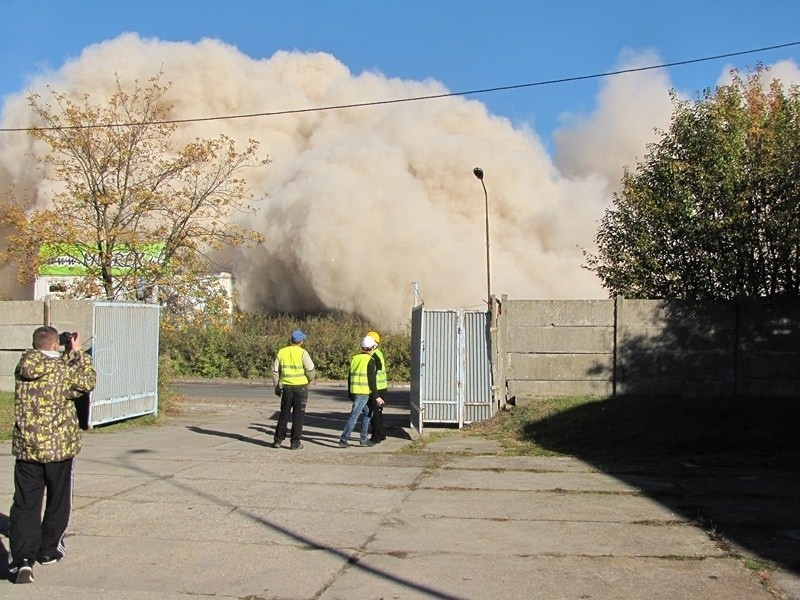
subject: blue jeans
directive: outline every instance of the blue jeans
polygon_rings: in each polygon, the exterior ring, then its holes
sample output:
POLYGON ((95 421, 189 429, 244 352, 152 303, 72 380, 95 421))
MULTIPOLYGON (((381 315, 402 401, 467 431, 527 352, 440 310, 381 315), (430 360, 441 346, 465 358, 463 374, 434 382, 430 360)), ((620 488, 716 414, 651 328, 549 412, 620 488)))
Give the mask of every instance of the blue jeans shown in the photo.
POLYGON ((353 405, 340 440, 342 442, 347 442, 360 416, 362 417, 360 428, 360 442, 366 443, 369 430, 370 420, 370 414, 367 406, 369 395, 362 395, 358 394, 354 396, 353 405))

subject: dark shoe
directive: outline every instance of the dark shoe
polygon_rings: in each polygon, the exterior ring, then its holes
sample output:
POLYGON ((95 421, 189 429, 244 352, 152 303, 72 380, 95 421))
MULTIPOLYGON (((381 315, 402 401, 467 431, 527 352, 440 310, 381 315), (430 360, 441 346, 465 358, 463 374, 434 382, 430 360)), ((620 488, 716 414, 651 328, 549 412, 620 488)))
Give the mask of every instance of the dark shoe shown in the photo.
POLYGON ((272 448, 277 448, 275 449, 281 448, 281 442, 274 441, 271 445, 272 448))
POLYGON ((293 443, 291 446, 291 450, 298 450, 303 448, 303 444, 300 442, 299 442, 295 444, 293 443))
POLYGON ((366 441, 361 441, 360 444, 363 447, 371 447, 375 445, 375 444, 376 443, 371 440, 364 440, 366 441))
POLYGON ((23 559, 18 565, 9 569, 10 574, 15 575, 15 583, 19 584, 30 583, 34 581, 33 570, 33 561, 29 559, 23 559))
POLYGON ((44 555, 39 558, 38 561, 41 565, 47 565, 54 564, 62 560, 64 556, 61 552, 57 551, 55 555, 44 555))
POLYGON ((339 441, 338 445, 340 448, 344 448, 349 447, 349 443, 345 441, 339 441))
POLYGON ((384 438, 370 438, 370 441, 374 444, 378 444, 382 442, 384 438))

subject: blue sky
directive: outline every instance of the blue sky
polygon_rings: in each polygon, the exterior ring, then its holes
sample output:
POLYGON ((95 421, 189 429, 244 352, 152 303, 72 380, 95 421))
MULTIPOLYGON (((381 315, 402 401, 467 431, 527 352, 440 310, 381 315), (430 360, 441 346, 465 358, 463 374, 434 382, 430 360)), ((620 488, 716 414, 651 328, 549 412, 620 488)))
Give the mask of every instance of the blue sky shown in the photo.
MULTIPOLYGON (((614 71, 624 50, 654 50, 664 64, 800 41, 800 3, 795 0, 650 0, 392 0, 237 0, 233 1, 211 0, 0 0, 0 96, 24 90, 27 79, 79 55, 84 47, 130 32, 170 41, 196 41, 208 37, 221 39, 254 58, 265 58, 280 50, 321 51, 331 53, 355 74, 373 69, 388 77, 440 81, 452 92, 516 85, 614 71)), ((516 123, 527 122, 547 140, 562 113, 589 113, 593 107, 600 80, 581 81, 476 95, 493 113, 507 117, 516 123)), ((728 64, 742 68, 787 59, 800 63, 800 46, 668 69, 672 85, 689 96, 714 84, 728 64)), ((270 110, 268 98, 263 110, 270 110)))

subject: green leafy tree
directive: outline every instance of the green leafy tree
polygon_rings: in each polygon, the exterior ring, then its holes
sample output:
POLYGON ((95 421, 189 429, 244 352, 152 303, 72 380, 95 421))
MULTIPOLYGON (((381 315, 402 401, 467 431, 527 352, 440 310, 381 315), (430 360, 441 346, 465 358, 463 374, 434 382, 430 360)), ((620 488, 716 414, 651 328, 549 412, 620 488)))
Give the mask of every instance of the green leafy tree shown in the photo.
POLYGON ((701 300, 767 296, 800 296, 800 91, 797 85, 787 86, 774 79, 766 85, 768 70, 760 66, 745 77, 733 70, 731 84, 708 90, 697 101, 680 101, 673 95, 674 109, 669 130, 661 133, 660 140, 650 146, 645 159, 632 171, 626 169, 622 181, 623 187, 603 217, 596 236, 597 254, 585 253, 588 268, 597 274, 610 294, 629 297, 701 300))
MULTIPOLYGON (((68 254, 81 272, 65 292, 71 297, 133 298, 137 291, 158 289, 173 298, 206 293, 196 282, 210 271, 209 252, 221 247, 262 242, 261 234, 232 224, 231 213, 253 210, 242 171, 268 163, 256 157, 258 143, 252 139, 241 153, 230 138, 198 139, 179 147, 172 138, 178 124, 168 122, 171 108, 164 100, 170 85, 162 85, 160 72, 143 85, 136 81, 126 89, 117 78, 115 93, 102 104, 94 104, 88 94, 78 99, 51 90, 53 106, 34 94, 28 98, 34 124, 29 134, 49 146, 49 153, 39 157, 47 177, 57 183, 49 197, 49 209, 36 209, 23 197, 5 203, 0 213, 0 223, 11 227, 3 257, 18 264, 22 284, 36 276, 42 262, 49 259, 43 248, 53 255, 68 254)), ((206 295, 200 301, 207 306, 206 295)))

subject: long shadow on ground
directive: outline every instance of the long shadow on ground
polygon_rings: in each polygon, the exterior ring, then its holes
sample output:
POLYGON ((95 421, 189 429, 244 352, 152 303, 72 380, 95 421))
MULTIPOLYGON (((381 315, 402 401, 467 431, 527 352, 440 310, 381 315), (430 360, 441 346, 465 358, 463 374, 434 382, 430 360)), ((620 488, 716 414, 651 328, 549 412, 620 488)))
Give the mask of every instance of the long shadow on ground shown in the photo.
POLYGON ((634 485, 640 485, 642 473, 658 478, 662 484, 642 491, 693 521, 699 522, 724 545, 734 551, 772 561, 786 569, 800 573, 800 437, 800 400, 793 398, 684 398, 652 397, 620 397, 590 402, 528 424, 523 436, 550 450, 575 456, 634 485))

